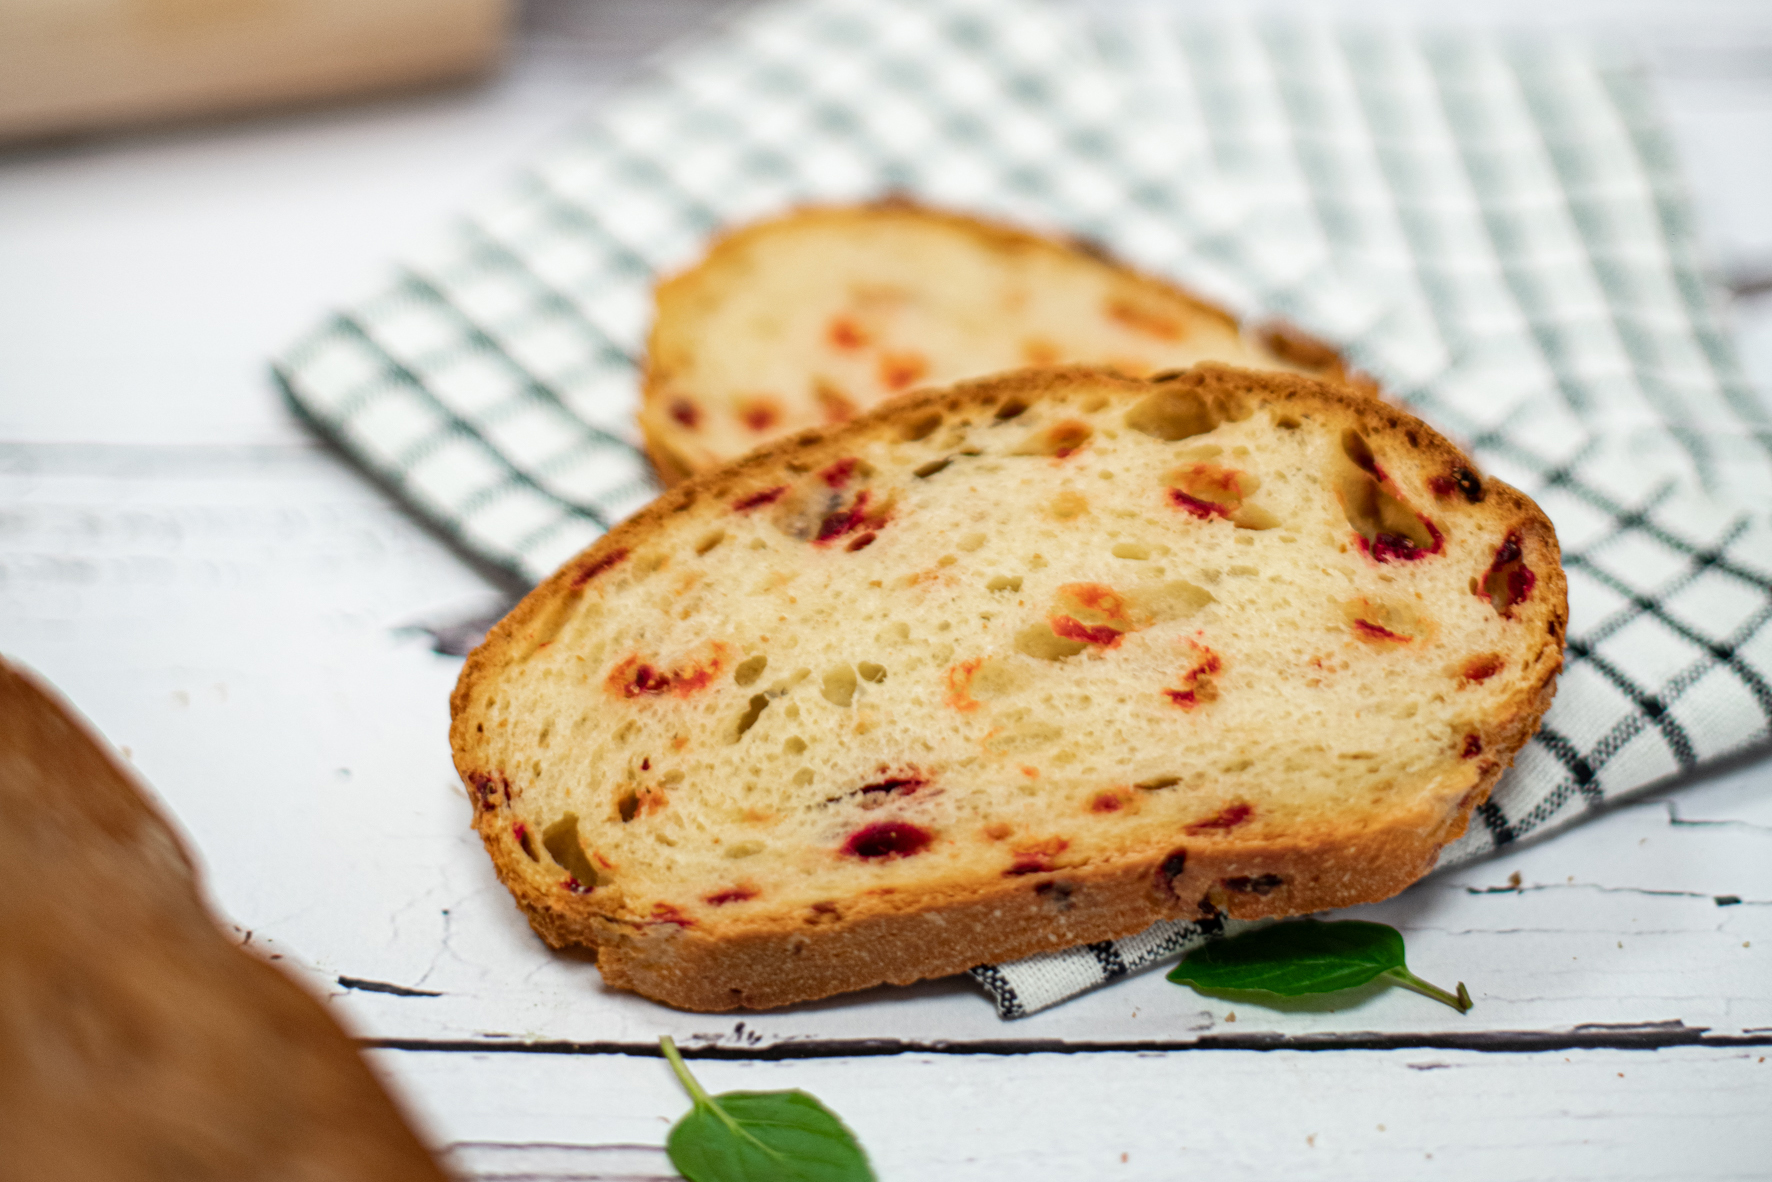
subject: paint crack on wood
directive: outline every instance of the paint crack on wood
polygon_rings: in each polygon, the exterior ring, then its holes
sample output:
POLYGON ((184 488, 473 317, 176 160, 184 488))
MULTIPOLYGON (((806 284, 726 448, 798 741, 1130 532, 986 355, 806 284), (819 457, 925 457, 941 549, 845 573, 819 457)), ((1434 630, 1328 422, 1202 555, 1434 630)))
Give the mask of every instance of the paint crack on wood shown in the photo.
POLYGON ((338 984, 348 990, 382 993, 402 997, 436 997, 445 996, 442 992, 418 989, 382 981, 340 975, 336 979, 338 984))
POLYGON ((1745 899, 1737 895, 1697 891, 1620 886, 1609 886, 1597 883, 1567 882, 1563 883, 1542 883, 1479 887, 1460 884, 1466 894, 1474 896, 1501 895, 1516 895, 1556 890, 1589 890, 1612 894, 1633 894, 1642 896, 1705 899, 1720 907, 1741 905, 1752 906, 1772 906, 1772 900, 1745 899))
POLYGON ((1763 834, 1772 835, 1772 827, 1738 819, 1693 819, 1680 816, 1675 802, 1667 800, 1666 805, 1669 818, 1669 825, 1677 827, 1691 827, 1740 829, 1763 834))

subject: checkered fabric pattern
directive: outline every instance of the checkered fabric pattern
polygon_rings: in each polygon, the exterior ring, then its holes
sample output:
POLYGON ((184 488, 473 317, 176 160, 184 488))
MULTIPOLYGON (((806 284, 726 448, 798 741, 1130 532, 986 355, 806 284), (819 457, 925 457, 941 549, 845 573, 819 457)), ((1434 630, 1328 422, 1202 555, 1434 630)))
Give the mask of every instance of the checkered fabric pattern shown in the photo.
MULTIPOLYGON (((500 193, 409 259, 380 293, 342 312, 279 358, 277 372, 298 412, 471 555, 534 582, 656 493, 631 422, 653 277, 688 264, 714 229, 812 200, 857 199, 903 189, 926 201, 1088 235, 1247 314, 1280 314, 1327 338, 1551 515, 1564 547, 1571 608, 1567 668, 1545 725, 1443 863, 1460 863, 1767 737, 1772 710, 1772 422, 1742 378, 1697 258, 1689 211, 1645 80, 1630 63, 1581 46, 1416 30, 1179 16, 1159 10, 1049 6, 1029 0, 788 0, 750 13, 669 58, 500 193)), ((1135 937, 974 971, 1008 1018, 1165 959, 1214 933, 1206 924, 1167 924, 1135 937)))

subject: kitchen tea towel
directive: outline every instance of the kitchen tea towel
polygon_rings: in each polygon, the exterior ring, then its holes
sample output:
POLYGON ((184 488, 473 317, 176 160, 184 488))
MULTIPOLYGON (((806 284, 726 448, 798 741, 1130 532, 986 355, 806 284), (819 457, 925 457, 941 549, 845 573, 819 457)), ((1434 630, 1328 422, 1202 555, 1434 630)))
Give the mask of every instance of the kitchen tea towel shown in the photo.
MULTIPOLYGON (((1647 82, 1630 63, 1578 45, 1416 29, 1187 16, 1152 9, 1071 7, 1031 0, 787 0, 751 11, 667 58, 497 194, 401 264, 378 292, 344 309, 277 359, 276 372, 299 413, 470 555, 533 583, 657 493, 632 423, 653 278, 688 264, 716 229, 810 201, 853 200, 890 192, 1095 238, 1130 261, 1254 314, 1282 315, 1329 339, 1499 476, 1535 497, 1557 525, 1569 578, 1568 664, 1546 723, 1441 863, 1453 864, 1577 818, 1601 803, 1767 738, 1772 702, 1772 424, 1742 376, 1697 260, 1690 214, 1647 82)), ((974 970, 1006 1018, 1023 1015, 1179 952, 1214 933, 1212 924, 1173 923, 1124 939, 974 970)))

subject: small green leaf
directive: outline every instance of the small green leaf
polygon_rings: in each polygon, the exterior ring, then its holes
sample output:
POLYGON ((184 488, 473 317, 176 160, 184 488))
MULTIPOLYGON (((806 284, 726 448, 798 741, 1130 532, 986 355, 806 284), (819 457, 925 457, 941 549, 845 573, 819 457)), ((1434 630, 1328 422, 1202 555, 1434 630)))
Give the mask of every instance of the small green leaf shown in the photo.
POLYGON ((1363 985, 1381 975, 1465 1012, 1472 1005, 1462 983, 1456 996, 1416 977, 1406 968, 1402 936, 1388 925, 1352 920, 1327 923, 1309 919, 1279 924, 1207 944, 1192 953, 1168 975, 1168 980, 1206 990, 1265 992, 1288 997, 1345 990, 1363 985))
POLYGON ((776 1092, 730 1092, 710 1097, 690 1073, 670 1037, 661 1038, 662 1051, 695 1103, 691 1111, 671 1129, 666 1150, 674 1166, 691 1182, 875 1182, 865 1152, 840 1119, 813 1097, 799 1090, 776 1092))

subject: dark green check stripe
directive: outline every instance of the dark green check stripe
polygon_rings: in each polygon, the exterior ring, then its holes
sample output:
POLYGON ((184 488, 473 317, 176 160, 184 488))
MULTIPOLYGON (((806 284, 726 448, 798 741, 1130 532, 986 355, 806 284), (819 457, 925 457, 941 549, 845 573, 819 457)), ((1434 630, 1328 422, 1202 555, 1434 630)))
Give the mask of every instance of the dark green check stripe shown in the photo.
MULTIPOLYGON (((631 373, 639 369, 639 361, 619 344, 595 321, 586 315, 575 299, 542 279, 524 257, 477 221, 464 222, 459 230, 463 247, 471 256, 475 268, 482 273, 508 276, 529 291, 532 302, 530 315, 536 319, 551 318, 567 321, 582 340, 589 359, 583 368, 594 371, 599 367, 631 373)), ((525 324, 489 325, 478 335, 489 342, 493 334, 521 331, 525 324)), ((470 277, 452 277, 445 286, 457 289, 473 281, 470 277)), ((606 268, 595 279, 605 284, 611 279, 606 268)), ((545 251, 546 244, 537 243, 530 250, 545 251)), ((544 382, 544 391, 558 397, 544 382)), ((562 401, 562 409, 575 413, 562 401)))
MULTIPOLYGON (((339 313, 332 321, 336 330, 371 352, 408 397, 442 422, 436 437, 467 439, 501 477, 467 497, 453 510, 458 520, 445 523, 459 535, 461 522, 511 488, 523 487, 566 512, 582 516, 605 530, 610 522, 601 506, 564 497, 516 466, 485 438, 477 427, 440 401, 424 384, 421 377, 384 348, 361 321, 350 313, 339 313)), ((411 465, 395 467, 378 465, 383 474, 405 487, 410 483, 411 465)), ((349 440, 351 433, 350 420, 341 418, 334 421, 333 427, 349 440)), ((368 463, 367 453, 352 449, 368 463)))
MULTIPOLYGON (((644 459, 632 444, 609 431, 584 420, 551 384, 521 365, 490 331, 461 308, 444 289, 416 272, 409 272, 403 277, 408 289, 425 300, 438 312, 453 321, 462 339, 499 361, 517 381, 521 394, 518 400, 505 400, 504 414, 513 413, 520 405, 538 403, 559 414, 580 433, 583 444, 617 452, 642 463, 644 459)), ((417 372, 412 379, 433 403, 464 423, 469 421, 437 398, 423 382, 417 372)), ((497 449, 480 429, 495 422, 503 415, 477 415, 474 425, 476 435, 490 448, 497 449)))

